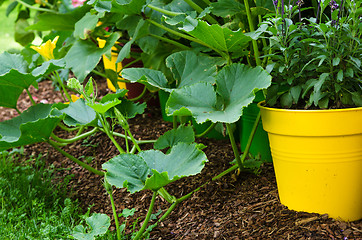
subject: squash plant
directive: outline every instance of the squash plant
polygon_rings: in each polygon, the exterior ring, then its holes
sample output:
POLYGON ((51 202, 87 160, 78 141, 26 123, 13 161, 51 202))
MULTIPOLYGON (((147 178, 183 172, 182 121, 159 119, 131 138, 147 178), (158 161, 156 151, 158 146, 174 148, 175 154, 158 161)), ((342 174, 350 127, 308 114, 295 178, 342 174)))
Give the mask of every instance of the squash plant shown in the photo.
MULTIPOLYGON (((136 104, 123 99, 126 92, 125 90, 105 96, 97 101, 92 79, 83 88, 77 80, 70 79, 68 85, 83 94, 84 98, 68 104, 37 104, 22 113, 17 117, 0 123, 0 150, 5 150, 10 148, 42 142, 47 142, 66 157, 90 171, 101 176, 106 176, 105 181, 120 187, 127 187, 132 192, 148 189, 154 191, 154 195, 160 194, 171 203, 176 200, 164 190, 164 186, 183 177, 200 173, 207 159, 200 146, 193 143, 194 139, 189 129, 181 128, 171 136, 166 134, 167 141, 172 140, 170 153, 165 155, 158 150, 141 151, 140 144, 156 142, 151 140, 143 141, 134 139, 128 126, 127 119, 133 117, 138 113, 142 113, 146 104, 136 104), (107 172, 96 169, 76 158, 63 150, 61 147, 89 136, 98 131, 104 131, 121 153, 103 165, 107 172), (67 139, 62 139, 53 132, 57 126, 61 126, 65 129, 79 130, 75 137, 67 139), (125 134, 116 133, 108 121, 109 117, 114 124, 119 124, 125 130, 125 134), (123 137, 126 141, 126 151, 121 147, 114 137, 123 137), (189 134, 182 142, 174 134, 180 135, 189 134), (132 142, 133 146, 129 148, 128 141, 132 142), (81 129, 92 129, 85 132, 81 129), (133 154, 138 151, 137 155, 133 154)), ((164 145, 161 138, 160 146, 164 145)))
MULTIPOLYGON (((82 82, 89 73, 93 71, 101 58, 100 49, 97 43, 97 38, 107 39, 107 43, 114 45, 116 37, 120 45, 116 44, 119 53, 117 62, 121 62, 124 58, 128 58, 132 55, 131 46, 138 46, 142 51, 141 56, 137 56, 135 60, 142 60, 145 67, 160 70, 166 73, 170 73, 164 64, 164 59, 172 53, 183 50, 193 50, 207 52, 211 55, 218 54, 228 61, 238 61, 243 58, 245 62, 252 64, 259 63, 259 51, 261 42, 257 43, 255 34, 251 34, 256 28, 261 16, 274 10, 272 3, 268 1, 250 1, 238 2, 233 0, 203 1, 162 1, 154 0, 150 1, 142 0, 116 1, 100 0, 90 1, 70 12, 65 13, 59 12, 47 12, 39 14, 37 22, 29 27, 29 29, 39 31, 51 30, 67 36, 65 48, 67 52, 65 58, 67 68, 71 69, 77 78, 82 82), (78 64, 78 59, 87 59, 86 64, 78 64), (57 22, 68 23, 64 26, 57 24, 57 22), (59 21, 49 21, 49 19, 56 19, 59 21)), ((106 74, 109 79, 116 81, 115 75, 111 71, 106 74)), ((107 55, 110 56, 111 49, 106 49, 107 55)), ((262 45, 266 46, 265 39, 262 45)))
MULTIPOLYGON (((168 132, 156 141, 143 141, 134 139, 128 125, 128 120, 144 110, 146 104, 137 104, 124 99, 125 90, 110 94, 98 99, 96 95, 96 84, 91 80, 83 87, 77 79, 69 79, 68 86, 85 97, 69 104, 58 103, 54 104, 35 104, 15 118, 0 123, 0 150, 5 150, 10 148, 42 142, 46 142, 66 157, 88 170, 94 173, 105 177, 105 185, 114 209, 114 203, 111 189, 111 185, 118 187, 126 187, 131 193, 143 190, 153 191, 153 197, 150 206, 150 210, 142 227, 137 234, 138 239, 149 232, 152 227, 146 229, 156 196, 160 195, 170 203, 170 207, 155 224, 165 219, 179 203, 187 198, 207 184, 206 182, 189 193, 179 198, 171 197, 163 187, 168 184, 181 178, 199 173, 207 160, 205 154, 201 151, 202 146, 194 143, 195 138, 192 128, 188 126, 181 126, 168 132), (97 132, 101 131, 105 133, 118 149, 119 154, 103 165, 104 171, 96 169, 63 150, 62 146, 81 140, 97 132), (75 137, 66 139, 58 137, 54 131, 57 125, 68 131, 78 131, 75 137), (140 144, 154 142, 155 150, 142 151, 140 144), (113 127, 116 123, 124 129, 125 134, 117 133, 113 127), (126 147, 122 148, 117 141, 119 137, 124 138, 126 147), (170 148, 165 155, 159 149, 170 148)), ((1 57, 16 67, 11 67, 4 64, 1 70, 1 88, 4 93, 11 82, 15 88, 9 88, 8 96, 13 95, 12 101, 6 102, 7 98, 0 103, 4 106, 15 106, 21 91, 28 88, 32 84, 36 84, 37 72, 45 73, 61 67, 54 64, 54 59, 30 72, 20 60, 20 55, 4 53, 1 57), (19 76, 28 81, 20 81, 19 76)), ((212 70, 210 74, 215 80, 209 82, 202 82, 172 90, 171 96, 186 89, 204 85, 213 88, 213 84, 218 83, 223 73, 212 70)), ((224 172, 214 177, 211 181, 217 180, 228 173, 237 169, 238 165, 234 165, 224 172)), ((182 52, 172 56, 176 62, 191 52, 182 52)), ((185 63, 186 69, 191 69, 188 64, 195 63, 192 61, 181 62, 181 67, 185 63)), ((237 100, 232 97, 225 99, 231 103, 237 100)), ((268 81, 261 82, 257 87, 262 88, 268 81)), ((237 65, 235 69, 248 68, 243 65, 237 65)), ((231 122, 239 116, 235 116, 225 122, 231 122)), ((117 229, 117 234, 120 235, 119 223, 117 229)), ((190 114, 186 108, 180 110, 190 114)), ((199 57, 191 54, 191 59, 199 57)), ((181 80, 185 76, 181 72, 181 80)), ((177 100, 177 94, 172 98, 177 100)), ((252 91, 249 98, 253 98, 252 91)), ((216 112, 221 109, 214 108, 216 112)), ((198 115, 194 114, 200 122, 198 115)), ((117 214, 114 210, 115 220, 117 214)), ((228 68, 223 68, 224 72, 228 68)), ((231 115, 235 113, 231 110, 231 115)))
MULTIPOLYGON (((212 71, 213 67, 216 67, 212 60, 206 61, 207 57, 189 52, 179 52, 171 55, 166 59, 166 64, 170 69, 174 76, 178 84, 177 88, 169 88, 167 84, 167 80, 162 72, 150 69, 136 68, 130 68, 122 70, 122 75, 131 81, 142 82, 170 92, 170 97, 166 105, 166 112, 171 115, 188 116, 193 116, 197 123, 202 123, 208 120, 214 123, 225 123, 239 169, 243 170, 245 167, 244 161, 246 153, 241 161, 232 132, 231 124, 239 120, 245 107, 249 105, 255 98, 255 92, 261 89, 266 89, 271 83, 271 76, 264 70, 260 67, 253 68, 239 63, 235 63, 224 67, 219 71, 212 71)), ((218 61, 214 57, 214 62, 218 61)))
MULTIPOLYGON (((243 162, 240 158, 232 132, 231 124, 237 121, 242 113, 242 109, 250 104, 254 98, 254 94, 257 90, 267 88, 270 84, 270 76, 260 68, 251 70, 239 63, 250 63, 248 64, 262 66, 258 45, 266 46, 266 40, 257 40, 264 31, 263 26, 255 31, 256 23, 262 20, 260 15, 267 13, 273 8, 272 4, 264 4, 252 5, 246 0, 244 4, 227 1, 218 1, 203 8, 191 1, 184 1, 196 11, 172 11, 169 5, 156 6, 149 3, 144 6, 163 15, 157 22, 144 13, 142 20, 171 34, 177 38, 188 41, 187 46, 194 54, 182 52, 172 54, 166 60, 166 65, 173 74, 166 79, 162 73, 147 69, 124 69, 121 74, 132 82, 140 82, 171 92, 171 96, 166 105, 166 111, 169 111, 169 115, 178 116, 192 115, 199 124, 211 119, 213 123, 206 131, 207 132, 218 123, 222 122, 226 123, 227 130, 239 168, 243 170, 243 162), (206 70, 213 66, 203 67, 210 62, 201 61, 205 64, 194 65, 200 61, 195 61, 195 51, 198 55, 198 59, 202 58, 219 56, 222 60, 213 64, 219 66, 218 77, 214 78, 213 73, 206 70), (222 25, 212 17, 213 12, 217 16, 223 16, 232 20, 233 24, 228 24, 224 17, 222 25), (170 105, 172 101, 176 102, 178 108, 188 107, 188 111, 170 111, 170 105), (195 84, 201 82, 215 82, 218 78, 216 93, 212 91, 213 87, 209 84, 195 84), (230 4, 241 11, 227 14, 230 4), (176 99, 181 99, 180 91, 185 94, 182 100, 172 100, 172 96, 177 95, 176 99), (213 113, 213 117, 198 113, 207 112, 213 113), (230 119, 221 117, 230 111, 230 119), (198 76, 192 73, 206 71, 198 76), (198 85, 196 89, 192 84, 198 85), (235 89, 245 90, 239 92, 235 89), (253 52, 254 58, 250 57, 253 52), (194 100, 191 104, 190 99, 194 100), (236 101, 239 97, 240 101, 236 101)), ((171 6, 175 1, 170 2, 171 6)), ((130 1, 134 3, 138 1, 130 1)))
MULTIPOLYGON (((252 67, 243 64, 259 65, 257 39, 262 31, 244 33, 245 27, 229 27, 226 20, 223 27, 213 18, 211 8, 199 8, 190 1, 181 2, 171 1, 166 4, 159 1, 132 0, 128 1, 93 1, 87 2, 94 7, 89 13, 90 6, 84 6, 74 12, 78 16, 70 19, 75 25, 66 31, 73 31, 64 48, 69 48, 63 59, 46 61, 38 68, 29 70, 19 55, 0 55, 1 60, 16 63, 15 68, 10 64, 0 68, 0 91, 9 94, 0 99, 1 106, 16 108, 16 102, 21 92, 36 82, 39 77, 49 72, 63 68, 70 68, 80 80, 70 79, 67 85, 85 97, 69 104, 35 104, 16 118, 0 123, 0 150, 45 141, 65 156, 93 173, 104 176, 105 187, 110 197, 117 228, 117 235, 120 240, 120 229, 112 194, 112 186, 125 187, 132 193, 143 190, 153 191, 153 195, 148 213, 141 228, 134 238, 138 239, 146 236, 153 226, 147 227, 157 194, 161 195, 172 205, 156 223, 164 220, 180 202, 188 198, 208 183, 203 184, 184 196, 177 199, 166 192, 164 186, 181 178, 199 173, 207 160, 201 146, 194 143, 195 136, 191 127, 182 125, 170 131, 156 141, 134 140, 127 120, 144 111, 145 104, 136 104, 125 99, 125 89, 98 99, 95 93, 96 85, 91 79, 83 87, 81 83, 96 66, 103 54, 109 52, 116 41, 125 40, 121 38, 126 33, 128 37, 120 51, 118 62, 129 56, 132 43, 139 45, 147 56, 163 56, 157 59, 158 67, 154 68, 124 69, 121 74, 131 82, 140 82, 153 89, 163 89, 171 94, 166 108, 170 115, 181 116, 193 116, 199 124, 209 119, 214 123, 225 123, 237 163, 209 181, 215 181, 235 169, 243 170, 255 167, 256 162, 244 161, 248 151, 247 147, 242 158, 239 153, 232 133, 231 124, 239 119, 244 108, 253 101, 256 91, 267 88, 270 84, 271 78, 267 72, 260 67, 252 67), (99 131, 104 132, 120 152, 102 166, 103 170, 96 169, 76 158, 63 150, 62 146, 69 144, 89 136, 99 131), (97 31, 103 32, 104 26, 98 25, 99 21, 114 24, 121 31, 109 32, 105 48, 99 48, 95 41, 97 31), (74 138, 65 139, 56 136, 54 130, 58 126, 69 131, 79 131, 74 138), (156 150, 142 151, 140 144, 154 142, 156 150), (156 52, 166 45, 176 46, 173 51, 163 54, 156 52), (117 133, 113 127, 117 124, 124 129, 125 134, 117 133), (118 136, 125 140, 125 149, 117 142, 118 136), (166 155, 158 149, 169 148, 166 155), (250 57, 251 45, 255 58, 250 57), (164 66, 163 60, 167 56, 164 66), (79 59, 83 60, 81 65, 79 59)), ((32 29, 61 30, 53 22, 47 21, 50 17, 69 18, 73 12, 66 14, 48 13, 42 15, 32 29)), ((221 10, 231 1, 218 1, 213 6, 215 15, 220 16, 226 14, 221 10)), ((252 19, 251 8, 245 4, 245 13, 240 20, 247 16, 249 24, 252 19)), ((249 146, 257 126, 258 118, 249 141, 249 146)), ((231 17, 237 21, 239 15, 235 13, 231 17)), ((101 215, 100 219, 107 221, 107 217, 101 215)), ((94 238, 94 232, 85 237, 94 238)))
MULTIPOLYGON (((124 99, 125 90, 116 92, 97 99, 94 83, 92 79, 83 87, 77 79, 70 79, 67 85, 85 97, 69 104, 37 104, 22 113, 17 117, 0 123, 0 150, 41 142, 47 142, 66 157, 90 171, 104 177, 104 184, 110 198, 117 229, 117 235, 120 240, 120 228, 112 194, 112 185, 121 188, 125 187, 132 193, 144 190, 152 191, 153 195, 147 215, 141 229, 135 234, 135 239, 146 236, 152 228, 165 219, 179 203, 191 197, 193 193, 199 190, 208 183, 203 184, 184 196, 177 198, 168 194, 164 187, 168 184, 184 177, 197 174, 201 171, 208 160, 206 156, 202 151, 203 145, 194 143, 195 138, 192 128, 188 126, 181 126, 166 133, 156 141, 143 141, 134 139, 128 125, 127 119, 134 117, 137 113, 142 113, 146 104, 136 104, 124 99), (119 154, 102 165, 104 171, 96 169, 71 155, 63 150, 62 146, 72 143, 89 136, 98 131, 104 131, 118 149, 119 154), (170 203, 170 207, 158 220, 154 225, 148 226, 157 195, 160 195, 170 203), (64 139, 57 136, 54 131, 58 125, 69 131, 77 130, 78 132, 74 138, 64 139), (144 151, 140 148, 140 144, 154 142, 155 149, 144 151), (124 129, 125 134, 118 133, 113 129, 114 124, 120 125, 124 129), (126 149, 121 148, 116 138, 121 137, 126 141, 126 149), (168 148, 166 154, 159 150, 168 148), (132 149, 128 146, 132 144, 132 149)), ((91 239, 99 233, 103 233, 100 228, 89 232, 82 232, 85 228, 77 227, 73 236, 80 239, 91 239)), ((232 167, 219 175, 214 177, 211 182, 236 169, 232 167)), ((109 218, 104 215, 97 215, 93 217, 107 223, 109 218)), ((95 224, 94 227, 104 228, 108 224, 95 224)), ((89 224, 95 221, 90 219, 89 224)))

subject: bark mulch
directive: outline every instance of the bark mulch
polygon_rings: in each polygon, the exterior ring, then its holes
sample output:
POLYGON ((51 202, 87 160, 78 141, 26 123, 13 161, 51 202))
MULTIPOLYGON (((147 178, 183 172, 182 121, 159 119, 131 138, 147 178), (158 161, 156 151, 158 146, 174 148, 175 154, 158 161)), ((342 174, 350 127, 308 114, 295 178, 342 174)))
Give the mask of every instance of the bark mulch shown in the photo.
MULTIPOLYGON (((351 222, 344 222, 332 219, 325 215, 293 211, 282 205, 279 201, 275 177, 272 164, 263 164, 260 176, 249 173, 232 173, 218 180, 208 184, 189 198, 178 205, 168 218, 151 232, 150 239, 320 239, 362 239, 362 220, 351 222)), ((91 212, 106 213, 113 218, 109 198, 102 184, 102 178, 88 172, 61 155, 46 143, 40 143, 24 148, 27 154, 36 156, 41 153, 46 161, 60 169, 57 174, 58 181, 62 181, 65 177, 71 175, 69 187, 72 198, 78 199, 85 212, 91 204, 91 212)), ((183 179, 175 182, 166 187, 169 192, 177 197, 183 196, 218 174, 230 167, 229 162, 233 160, 233 155, 230 143, 224 140, 203 139, 197 140, 207 146, 204 150, 209 160, 201 174, 183 179)), ((114 146, 104 134, 98 133, 82 141, 77 142, 62 148, 84 161, 91 159, 91 165, 99 169, 103 163, 118 154, 114 146)), ((163 121, 158 107, 150 106, 145 113, 129 121, 131 129, 136 138, 149 139, 155 139, 172 128, 172 124, 163 121)), ((128 234, 134 222, 138 228, 141 224, 149 206, 152 193, 147 190, 130 195, 125 189, 114 189, 114 196, 118 213, 125 208, 136 208, 136 214, 128 220, 128 234)), ((37 101, 52 103, 62 101, 60 93, 54 91, 50 82, 44 81, 39 84, 39 89, 30 88, 37 101)), ((163 199, 158 196, 155 206, 155 213, 159 211, 165 212, 170 205, 163 199)), ((0 108, 0 121, 9 119, 17 115, 16 111, 0 108)), ((27 96, 23 94, 20 98, 18 107, 21 111, 29 107, 30 103, 27 96)), ((62 137, 69 137, 61 130, 57 128, 56 133, 62 137)), ((143 145, 144 149, 152 148, 152 144, 143 145)), ((100 87, 101 94, 105 94, 107 89, 100 87)), ((104 86, 103 80, 99 85, 104 86)), ((124 144, 120 138, 119 143, 124 144)))

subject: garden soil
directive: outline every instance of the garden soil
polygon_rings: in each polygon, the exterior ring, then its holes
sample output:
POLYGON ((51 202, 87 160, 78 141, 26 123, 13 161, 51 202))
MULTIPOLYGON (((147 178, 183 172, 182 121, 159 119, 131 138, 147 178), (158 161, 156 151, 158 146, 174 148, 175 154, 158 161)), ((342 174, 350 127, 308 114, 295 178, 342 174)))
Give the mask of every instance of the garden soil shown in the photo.
MULTIPOLYGON (((150 239, 282 239, 362 239, 362 220, 351 222, 344 222, 328 218, 328 216, 289 210, 279 202, 275 177, 272 164, 263 164, 260 175, 233 172, 216 181, 211 182, 176 207, 169 217, 151 231, 150 239)), ((113 223, 112 211, 109 198, 102 184, 102 178, 90 173, 61 155, 45 142, 25 147, 25 154, 37 156, 41 154, 48 165, 52 164, 58 169, 55 180, 61 183, 67 176, 71 176, 69 187, 72 199, 77 199, 85 211, 91 206, 91 212, 105 213, 112 217, 113 223)), ((177 197, 184 196, 230 167, 230 162, 234 159, 231 146, 228 141, 207 139, 196 140, 206 146, 204 150, 209 160, 201 174, 185 178, 170 184, 166 188, 169 192, 177 197)), ((119 153, 110 141, 103 133, 98 133, 83 141, 68 145, 64 149, 80 159, 87 161, 95 168, 100 169, 102 164, 119 153)), ((172 124, 162 120, 160 110, 157 106, 150 106, 145 112, 130 121, 130 127, 136 139, 155 139, 172 128, 172 124)), ((118 214, 125 208, 133 208, 137 210, 134 216, 127 220, 127 234, 134 225, 138 229, 142 223, 148 209, 152 194, 149 190, 130 195, 125 189, 114 189, 113 193, 118 214)), ((39 82, 39 89, 31 88, 31 92, 37 102, 51 103, 62 101, 61 93, 55 91, 50 81, 39 82)), ((164 213, 170 205, 162 197, 157 197, 154 213, 160 212, 164 213)), ((0 121, 9 119, 17 115, 15 110, 0 108, 0 121)), ((19 99, 18 107, 21 111, 30 106, 30 102, 25 92, 19 99)), ((100 95, 106 94, 105 81, 98 80, 100 95)), ((64 138, 71 137, 61 130, 56 128, 56 134, 64 138)), ((143 145, 143 149, 150 149, 153 145, 143 145)), ((122 139, 118 139, 120 144, 124 144, 122 139)))

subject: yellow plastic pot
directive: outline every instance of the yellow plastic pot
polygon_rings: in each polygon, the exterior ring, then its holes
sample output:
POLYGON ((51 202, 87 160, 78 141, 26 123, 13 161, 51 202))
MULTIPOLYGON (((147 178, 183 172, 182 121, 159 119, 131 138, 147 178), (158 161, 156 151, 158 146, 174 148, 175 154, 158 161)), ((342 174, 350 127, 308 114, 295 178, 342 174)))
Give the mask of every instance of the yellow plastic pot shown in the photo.
MULTIPOLYGON (((117 57, 118 59, 118 54, 113 52, 111 54, 111 59, 104 55, 102 56, 104 65, 104 68, 107 69, 114 70, 112 71, 119 72, 122 68, 122 62, 116 63, 117 57)), ((107 86, 111 91, 116 92, 116 89, 112 83, 108 78, 107 81, 107 86)), ((102 48, 105 46, 106 41, 102 39, 98 39, 99 47, 102 48)), ((126 83, 124 82, 118 82, 118 85, 120 89, 126 89, 126 83)), ((112 50, 118 50, 114 47, 112 47, 112 50)), ((120 75, 119 79, 122 79, 120 75)))
POLYGON ((293 210, 326 214, 333 218, 345 221, 353 221, 362 219, 362 107, 336 110, 286 110, 264 107, 262 102, 258 104, 261 111, 263 127, 268 133, 280 200, 282 204, 293 210))

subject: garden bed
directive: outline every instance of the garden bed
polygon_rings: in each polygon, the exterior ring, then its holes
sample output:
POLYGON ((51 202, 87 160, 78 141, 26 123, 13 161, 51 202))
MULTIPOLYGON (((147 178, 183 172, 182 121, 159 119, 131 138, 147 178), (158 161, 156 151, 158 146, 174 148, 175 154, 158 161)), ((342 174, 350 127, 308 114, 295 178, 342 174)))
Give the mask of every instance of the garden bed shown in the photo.
MULTIPOLYGON (((275 178, 272 164, 265 164, 259 176, 243 173, 239 175, 235 172, 207 185, 197 192, 190 198, 180 203, 166 220, 151 232, 150 239, 264 239, 268 238, 277 239, 362 239, 362 220, 350 223, 342 222, 329 218, 325 215, 312 214, 292 211, 279 203, 275 178)), ((109 198, 102 184, 102 178, 91 173, 65 158, 46 143, 42 143, 26 147, 26 154, 37 155, 41 153, 48 163, 62 169, 57 173, 60 177, 71 174, 75 175, 69 185, 73 198, 77 198, 85 211, 92 204, 92 212, 105 213, 113 218, 109 198)), ((228 168, 234 157, 229 141, 206 139, 197 140, 207 146, 204 150, 209 160, 201 174, 176 181, 165 188, 177 198, 188 193, 228 168)), ((68 152, 81 159, 90 159, 93 167, 100 169, 102 164, 119 153, 106 135, 99 133, 88 138, 86 142, 77 142, 66 146, 68 152)), ((172 128, 172 124, 162 120, 160 110, 156 107, 148 107, 144 113, 129 121, 131 130, 136 139, 155 139, 172 128)), ((114 189, 114 196, 118 213, 125 208, 137 208, 136 214, 127 221, 130 227, 138 218, 137 229, 142 222, 148 208, 152 193, 145 191, 130 195, 125 189, 114 189)), ((38 90, 31 88, 31 92, 36 97, 38 102, 45 101, 50 103, 62 101, 59 92, 54 92, 50 82, 40 82, 38 90)), ((9 119, 16 115, 16 111, 0 108, 0 120, 9 119)), ((155 206, 155 212, 160 210, 165 211, 170 204, 158 196, 155 206)), ((31 104, 24 93, 18 101, 20 111, 25 109, 31 104)), ((100 83, 100 94, 106 94, 105 80, 100 83)), ((59 128, 57 135, 66 137, 59 128)), ((151 145, 143 145, 144 149, 153 147, 151 145)))

